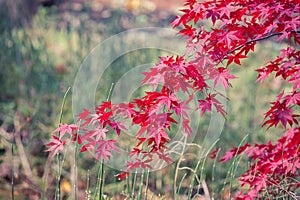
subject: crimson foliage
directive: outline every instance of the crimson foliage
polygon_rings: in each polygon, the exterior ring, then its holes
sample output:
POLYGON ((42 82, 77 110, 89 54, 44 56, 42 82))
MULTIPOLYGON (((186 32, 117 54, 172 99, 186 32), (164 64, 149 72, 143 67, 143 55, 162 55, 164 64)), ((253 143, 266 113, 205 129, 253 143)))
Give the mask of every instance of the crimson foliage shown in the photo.
POLYGON ((130 153, 132 160, 128 162, 126 171, 138 168, 151 168, 151 162, 155 156, 170 164, 173 160, 168 156, 166 144, 171 140, 168 134, 172 124, 181 123, 185 133, 189 136, 192 132, 188 115, 188 105, 196 92, 202 93, 204 98, 198 100, 198 108, 202 115, 207 112, 212 112, 213 107, 225 117, 226 113, 222 105, 216 98, 222 95, 213 89, 219 85, 227 90, 231 85, 229 81, 235 78, 230 72, 230 67, 241 64, 241 60, 247 58, 250 51, 254 51, 256 45, 259 41, 268 39, 287 43, 288 47, 281 50, 281 54, 256 70, 258 74, 257 81, 261 83, 266 79, 270 78, 272 74, 285 80, 291 87, 291 91, 282 91, 271 105, 269 110, 265 115, 263 126, 270 127, 284 128, 284 135, 275 143, 246 145, 227 151, 220 161, 225 162, 240 154, 244 153, 252 160, 249 168, 239 179, 242 186, 247 185, 247 193, 239 192, 237 199, 247 199, 262 198, 262 195, 268 193, 275 196, 281 193, 274 191, 274 186, 290 196, 295 197, 294 191, 300 187, 299 180, 300 158, 299 154, 300 138, 299 116, 296 112, 296 108, 300 106, 300 51, 296 48, 300 43, 300 14, 299 16, 300 6, 299 0, 268 0, 264 1, 242 0, 217 0, 205 1, 187 0, 182 15, 178 16, 171 24, 180 29, 179 34, 186 38, 187 47, 185 55, 163 57, 158 64, 148 72, 144 72, 145 77, 142 83, 153 85, 155 91, 147 92, 144 97, 136 99, 129 103, 113 105, 109 102, 105 102, 95 108, 94 112, 86 110, 78 116, 79 125, 61 126, 59 131, 55 131, 48 150, 56 153, 61 150, 69 136, 82 145, 81 152, 88 150, 94 152, 98 158, 109 159, 112 151, 116 151, 115 140, 106 140, 106 133, 110 130, 115 131, 118 135, 126 128, 120 117, 130 119, 133 125, 139 126, 139 130, 136 134, 136 144, 130 153), (178 97, 179 92, 186 94, 190 97, 186 100, 178 97), (75 134, 78 128, 86 132, 81 136, 75 134), (203 25, 203 20, 211 22, 211 26, 203 25), (179 116, 183 119, 179 122, 174 119, 179 116), (209 86, 208 81, 213 81, 213 88, 209 86), (92 125, 93 129, 88 128, 92 125))

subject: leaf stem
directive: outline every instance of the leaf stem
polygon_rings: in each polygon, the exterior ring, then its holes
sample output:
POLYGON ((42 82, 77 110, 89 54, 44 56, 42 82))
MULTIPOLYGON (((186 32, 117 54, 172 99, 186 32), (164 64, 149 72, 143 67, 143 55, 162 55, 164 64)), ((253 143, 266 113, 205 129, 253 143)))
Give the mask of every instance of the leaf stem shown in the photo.
POLYGON ((138 196, 138 200, 141 200, 142 198, 142 191, 143 187, 144 175, 145 172, 143 171, 141 174, 140 182, 138 196))
POLYGON ((145 193, 144 200, 148 199, 147 198, 148 187, 149 179, 149 175, 150 173, 149 168, 146 173, 146 182, 145 193))
POLYGON ((99 196, 99 200, 102 200, 103 198, 104 184, 104 172, 105 174, 104 169, 104 160, 102 159, 100 166, 101 164, 101 171, 100 169, 101 173, 100 184, 99 191, 100 189, 99 193, 100 192, 99 196))
POLYGON ((134 200, 135 187, 137 178, 137 170, 134 174, 134 178, 132 186, 131 195, 131 199, 134 200))
POLYGON ((87 177, 87 181, 86 196, 86 200, 89 200, 90 198, 90 191, 89 187, 90 183, 90 171, 88 168, 87 177))
POLYGON ((12 200, 14 200, 14 159, 13 158, 14 154, 13 147, 13 142, 11 147, 12 161, 12 166, 11 173, 12 171, 11 184, 11 190, 12 200))
MULTIPOLYGON (((58 168, 58 172, 56 188, 56 192, 55 199, 60 200, 60 196, 61 192, 60 190, 61 180, 61 172, 62 168, 60 160, 60 153, 58 153, 56 157, 57 159, 58 168)), ((63 116, 63 110, 66 100, 67 95, 69 92, 71 88, 70 86, 65 93, 64 95, 62 104, 59 117, 59 124, 63 123, 62 122, 63 116)))

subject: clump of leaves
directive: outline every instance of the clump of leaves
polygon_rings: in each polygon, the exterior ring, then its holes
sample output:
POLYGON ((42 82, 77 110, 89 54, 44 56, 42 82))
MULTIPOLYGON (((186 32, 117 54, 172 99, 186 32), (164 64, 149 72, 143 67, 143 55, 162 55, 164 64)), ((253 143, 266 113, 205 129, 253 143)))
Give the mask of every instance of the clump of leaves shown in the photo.
MULTIPOLYGON (((241 199, 249 199, 260 198, 267 194, 277 198, 283 192, 295 198, 293 191, 300 187, 299 180, 299 161, 300 129, 298 121, 299 117, 295 110, 300 104, 300 53, 297 47, 300 43, 299 31, 300 19, 299 15, 300 5, 297 0, 285 1, 281 0, 271 1, 218 0, 199 2, 195 0, 187 0, 181 16, 177 16, 172 25, 180 28, 179 34, 186 38, 187 47, 185 55, 162 57, 159 63, 148 72, 144 72, 145 78, 141 83, 153 85, 155 91, 146 91, 144 97, 135 99, 131 102, 114 105, 109 102, 105 102, 91 111, 84 110, 78 117, 79 127, 84 133, 79 140, 83 145, 81 151, 89 150, 96 153, 98 158, 108 159, 115 149, 114 145, 116 141, 106 139, 107 130, 121 134, 121 130, 127 130, 121 119, 131 120, 131 124, 140 127, 135 135, 137 144, 132 148, 126 170, 130 171, 138 168, 151 169, 151 162, 155 156, 167 163, 172 162, 167 151, 167 145, 171 139, 167 131, 171 129, 171 124, 177 124, 182 126, 186 135, 190 136, 192 132, 188 115, 189 103, 195 96, 196 91, 202 93, 203 98, 198 99, 199 104, 197 108, 201 110, 202 115, 207 112, 212 112, 213 107, 222 115, 226 115, 223 105, 216 99, 223 95, 217 91, 215 87, 220 86, 228 90, 231 85, 229 81, 235 78, 230 72, 230 67, 241 64, 241 60, 247 58, 250 51, 254 51, 257 42, 269 39, 275 39, 279 42, 286 42, 288 47, 284 48, 278 57, 257 69, 258 75, 257 81, 262 82, 274 72, 275 77, 280 77, 290 84, 291 91, 282 91, 275 101, 271 103, 271 107, 265 115, 264 127, 284 128, 286 134, 275 143, 247 145, 228 151, 220 161, 224 162, 242 153, 248 155, 251 160, 251 166, 240 179, 242 186, 247 185, 248 189, 247 193, 240 192, 236 198, 241 199), (211 21, 212 25, 208 28, 202 25, 202 20, 211 21), (178 94, 185 93, 190 98, 182 100, 178 94), (208 84, 209 80, 215 83, 211 88, 208 84), (274 185, 281 190, 274 192, 274 185), (175 121, 176 117, 180 116, 182 120, 175 121)), ((61 141, 49 143, 50 149, 57 153, 65 143, 61 141), (57 144, 57 148, 52 147, 57 144)), ((55 136, 54 140, 61 140, 61 136, 55 136)))

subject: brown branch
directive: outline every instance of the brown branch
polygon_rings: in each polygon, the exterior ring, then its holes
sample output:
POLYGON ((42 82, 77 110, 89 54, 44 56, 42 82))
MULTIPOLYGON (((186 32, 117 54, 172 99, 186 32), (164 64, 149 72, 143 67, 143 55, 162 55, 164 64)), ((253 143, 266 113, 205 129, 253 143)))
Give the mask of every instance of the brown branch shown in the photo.
POLYGON ((21 127, 20 122, 17 116, 14 117, 15 135, 15 139, 16 145, 20 160, 21 160, 22 165, 24 169, 24 172, 28 179, 34 182, 33 175, 28 159, 25 152, 24 146, 23 146, 20 134, 21 134, 21 127))
MULTIPOLYGON (((260 41, 271 38, 271 37, 281 35, 284 33, 280 32, 274 32, 276 33, 271 33, 271 34, 264 37, 251 40, 248 41, 241 45, 237 47, 232 50, 228 51, 227 54, 230 54, 240 49, 246 45, 254 42, 260 41)), ((300 32, 300 31, 289 31, 292 32, 299 34, 300 32)))

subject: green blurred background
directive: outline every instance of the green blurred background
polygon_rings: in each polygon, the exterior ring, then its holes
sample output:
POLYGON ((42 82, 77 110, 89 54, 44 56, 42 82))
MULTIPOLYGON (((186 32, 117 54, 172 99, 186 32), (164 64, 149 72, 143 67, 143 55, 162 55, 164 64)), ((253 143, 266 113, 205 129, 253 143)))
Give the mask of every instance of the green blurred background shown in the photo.
MULTIPOLYGON (((48 143, 52 131, 58 126, 59 114, 63 96, 68 87, 72 86, 77 71, 83 60, 94 47, 106 38, 125 30, 142 27, 169 27, 170 22, 178 12, 181 7, 183 1, 161 1, 117 0, 113 1, 93 0, 0 0, 0 48, 0 184, 0 199, 11 197, 11 182, 13 173, 16 199, 53 199, 57 167, 55 161, 50 161, 48 154, 45 150, 44 144, 48 143)), ((229 91, 228 113, 225 126, 218 144, 222 152, 240 144, 243 138, 248 134, 247 141, 251 143, 258 143, 274 140, 281 134, 279 130, 271 129, 265 134, 265 128, 261 129, 264 115, 268 108, 268 102, 272 101, 284 86, 283 82, 278 78, 260 85, 255 82, 257 75, 254 70, 277 55, 282 46, 271 41, 260 43, 257 47, 256 52, 243 62, 241 67, 234 68, 233 75, 240 77, 231 82, 233 86, 229 91)), ((97 164, 92 156, 79 154, 76 173, 74 170, 72 156, 66 157, 63 170, 62 191, 64 199, 73 199, 72 185, 77 171, 79 200, 85 197, 87 173, 90 173, 91 186, 96 183, 97 164)), ((230 164, 218 164, 213 168, 213 161, 207 160, 201 169, 205 181, 211 193, 215 193, 216 197, 226 199, 226 192, 228 188, 225 178, 230 164)), ((174 182, 176 162, 163 170, 150 174, 150 189, 155 198, 160 199, 159 194, 167 199, 171 197, 174 182)), ((100 99, 105 97, 110 87, 111 81, 118 78, 133 61, 123 57, 116 61, 106 73, 107 80, 97 92, 100 99)), ((122 191, 125 183, 117 181, 113 176, 118 171, 107 168, 106 173, 107 177, 104 191, 112 198, 122 198, 122 191)), ((157 62, 161 52, 148 50, 142 53, 134 52, 134 62, 139 63, 157 62)), ((198 134, 194 142, 200 144, 206 132, 210 118, 208 114, 201 119, 198 134)), ((71 96, 68 96, 63 116, 63 123, 73 123, 71 96)), ((192 148, 187 151, 196 157, 186 156, 183 165, 194 168, 197 162, 198 150, 192 148)), ((176 183, 187 173, 181 188, 188 187, 192 173, 183 169, 178 171, 176 183)), ((247 160, 240 161, 236 176, 242 172, 247 165, 247 160)), ((75 148, 71 147, 67 150, 73 152, 75 148)), ((180 192, 185 196, 183 188, 180 192)))

